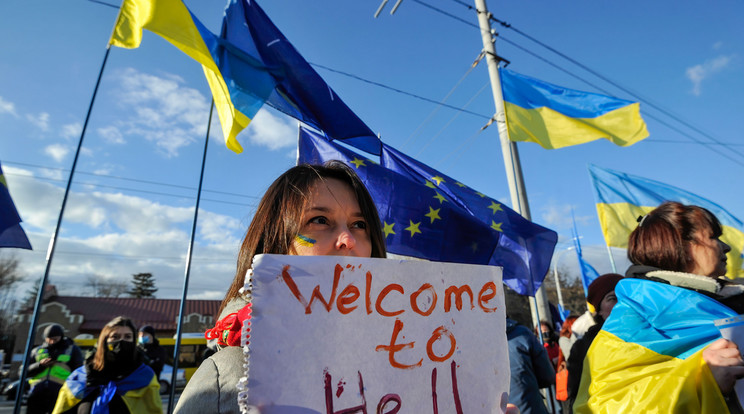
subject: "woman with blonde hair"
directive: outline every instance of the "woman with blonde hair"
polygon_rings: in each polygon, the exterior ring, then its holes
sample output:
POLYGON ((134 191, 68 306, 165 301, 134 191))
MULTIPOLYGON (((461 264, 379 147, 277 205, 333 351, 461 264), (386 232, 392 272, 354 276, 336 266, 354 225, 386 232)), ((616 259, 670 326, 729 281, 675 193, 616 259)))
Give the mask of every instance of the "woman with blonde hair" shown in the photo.
POLYGON ((137 351, 135 340, 137 329, 131 320, 121 316, 113 319, 105 325, 99 337, 95 351, 86 361, 84 365, 72 372, 59 393, 53 414, 70 413, 82 414, 111 413, 137 414, 142 413, 162 414, 162 404, 159 392, 159 382, 151 368, 143 363, 142 355, 137 351))

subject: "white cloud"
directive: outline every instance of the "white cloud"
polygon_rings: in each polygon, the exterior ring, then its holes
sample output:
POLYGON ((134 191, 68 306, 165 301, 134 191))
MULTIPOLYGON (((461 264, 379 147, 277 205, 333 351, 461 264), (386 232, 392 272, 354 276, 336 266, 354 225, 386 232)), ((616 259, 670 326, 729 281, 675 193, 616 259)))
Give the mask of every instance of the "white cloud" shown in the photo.
POLYGON ((152 142, 167 156, 176 156, 181 148, 201 139, 206 132, 206 123, 209 110, 209 100, 197 90, 183 86, 183 79, 174 75, 156 76, 142 73, 130 68, 123 71, 118 76, 121 83, 120 104, 129 108, 134 108, 135 114, 121 125, 121 133, 129 135, 139 135, 152 142))
POLYGON ((27 120, 36 126, 43 131, 49 131, 49 120, 50 116, 47 112, 42 112, 38 114, 27 114, 26 116, 27 120))
MULTIPOLYGON (((549 205, 541 209, 541 216, 544 224, 549 227, 555 229, 568 229, 573 227, 572 212, 577 207, 573 205, 561 205, 549 204, 549 205)), ((587 224, 591 220, 591 216, 575 216, 576 224, 587 224)))
POLYGON ((15 109, 15 107, 14 103, 4 100, 1 96, 0 98, 0 114, 7 113, 13 115, 14 117, 18 117, 18 115, 15 109))
POLYGON ((117 126, 108 126, 107 127, 99 128, 97 131, 98 133, 106 142, 114 144, 125 144, 126 142, 123 135, 117 126))
POLYGON ((68 147, 64 145, 58 144, 53 144, 44 148, 45 154, 53 158, 55 161, 60 162, 68 155, 70 151, 68 147))
POLYGON ((63 125, 61 129, 61 136, 68 139, 75 138, 79 138, 81 134, 82 130, 82 124, 76 121, 75 123, 63 125))
POLYGON ((719 42, 714 43, 712 47, 715 50, 719 50, 723 47, 724 43, 721 41, 717 41, 719 42))
POLYGON ((271 151, 296 145, 298 132, 297 125, 297 121, 283 115, 275 115, 264 107, 259 111, 246 129, 246 132, 251 143, 269 148, 271 151))
MULTIPOLYGON (((62 228, 55 252, 53 276, 49 281, 57 286, 61 294, 78 295, 85 291, 84 282, 89 274, 130 283, 132 273, 150 272, 156 276, 157 297, 180 298, 193 212, 193 208, 175 207, 134 196, 97 192, 77 192, 73 186, 64 216, 62 228)), ((189 293, 189 298, 221 299, 233 279, 236 259, 241 237, 245 229, 237 219, 202 210, 199 217, 199 228, 192 262, 189 293)), ((6 166, 6 172, 14 174, 9 185, 16 204, 23 219, 23 226, 30 238, 35 251, 19 253, 22 269, 30 282, 40 277, 44 270, 44 254, 59 213, 63 189, 50 183, 39 180, 29 171, 6 166)))
POLYGON ((721 71, 727 67, 732 61, 735 55, 726 56, 722 55, 698 65, 693 66, 686 69, 686 75, 693 85, 692 92, 695 96, 699 96, 702 91, 701 87, 704 80, 721 71))

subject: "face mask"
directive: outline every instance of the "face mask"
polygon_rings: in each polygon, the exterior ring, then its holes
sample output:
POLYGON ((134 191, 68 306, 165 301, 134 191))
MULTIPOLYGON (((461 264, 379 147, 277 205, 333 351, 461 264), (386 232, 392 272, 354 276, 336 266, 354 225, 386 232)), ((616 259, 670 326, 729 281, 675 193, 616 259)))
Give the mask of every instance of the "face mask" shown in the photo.
POLYGON ((126 341, 120 340, 121 341, 109 342, 107 344, 107 349, 106 356, 107 360, 114 361, 122 359, 129 361, 133 358, 135 347, 134 343, 130 341, 126 341))
POLYGON ((550 333, 546 332, 541 334, 544 342, 549 342, 550 340, 550 333))
POLYGON ((148 344, 152 341, 151 340, 150 337, 145 336, 138 338, 138 342, 143 345, 148 344))

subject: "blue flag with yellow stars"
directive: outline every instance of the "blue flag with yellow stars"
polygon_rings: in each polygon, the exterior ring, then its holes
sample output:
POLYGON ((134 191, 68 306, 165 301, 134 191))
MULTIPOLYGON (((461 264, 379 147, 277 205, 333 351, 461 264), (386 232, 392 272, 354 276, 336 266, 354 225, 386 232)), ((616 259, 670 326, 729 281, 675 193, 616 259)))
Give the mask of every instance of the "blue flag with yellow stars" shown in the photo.
POLYGON ((12 247, 32 250, 31 245, 24 231, 20 225, 21 219, 11 198, 1 167, 0 168, 0 248, 5 247, 12 247))
POLYGON ((415 182, 325 138, 301 126, 299 137, 299 164, 321 164, 330 160, 339 160, 349 165, 365 184, 376 205, 383 229, 388 252, 408 256, 438 261, 487 265, 498 242, 498 236, 457 206, 446 203, 430 188, 415 182))
MULTIPOLYGON (((444 190, 444 181, 416 179, 405 171, 393 169, 375 162, 328 140, 324 137, 301 127, 299 142, 299 163, 311 163, 316 164, 335 159, 341 160, 351 166, 365 183, 376 204, 382 223, 388 251, 392 253, 438 261, 504 266, 504 283, 522 295, 533 295, 545 276, 557 238, 556 233, 533 224, 494 200, 482 197, 492 202, 482 206, 486 211, 477 210, 481 205, 464 203, 444 190), (529 267, 532 262, 544 265, 541 276, 531 279, 529 267), (520 239, 512 234, 516 230, 534 231, 520 239), (537 244, 550 252, 527 250, 537 244), (490 222, 475 213, 490 213, 490 222), (545 241, 542 245, 534 241, 535 237, 545 241)), ((468 189, 476 197, 481 198, 480 194, 468 189)), ((391 148, 383 146, 383 155, 391 148)), ((433 175, 450 181, 439 173, 433 175)))
POLYGON ((443 204, 451 203, 456 205, 499 236, 499 245, 490 259, 489 264, 503 267, 503 279, 508 286, 520 294, 532 296, 538 289, 549 269, 552 256, 557 240, 557 233, 530 221, 501 203, 479 192, 384 144, 381 159, 382 165, 432 189, 443 199, 443 204))

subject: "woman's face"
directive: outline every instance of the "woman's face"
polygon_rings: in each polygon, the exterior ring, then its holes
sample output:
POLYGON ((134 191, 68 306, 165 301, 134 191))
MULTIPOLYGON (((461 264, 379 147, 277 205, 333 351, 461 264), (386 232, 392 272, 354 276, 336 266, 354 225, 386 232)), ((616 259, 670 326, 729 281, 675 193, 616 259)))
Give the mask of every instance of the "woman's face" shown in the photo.
POLYGON ((608 318, 613 308, 617 302, 616 296, 613 290, 605 295, 601 301, 599 308, 597 311, 600 316, 605 320, 608 318))
POLYGON ((350 186, 338 179, 327 179, 316 182, 312 188, 303 212, 299 235, 293 241, 290 254, 303 255, 330 255, 364 257, 371 257, 372 246, 367 223, 362 213, 355 195, 350 186))
POLYGON ((124 326, 117 326, 111 331, 107 337, 107 343, 120 341, 121 340, 129 342, 134 342, 134 334, 131 328, 124 326))
POLYGON ((711 230, 706 231, 699 231, 695 234, 691 249, 691 253, 694 261, 694 266, 691 273, 712 277, 722 276, 726 274, 726 253, 731 250, 730 246, 713 236, 711 230))

